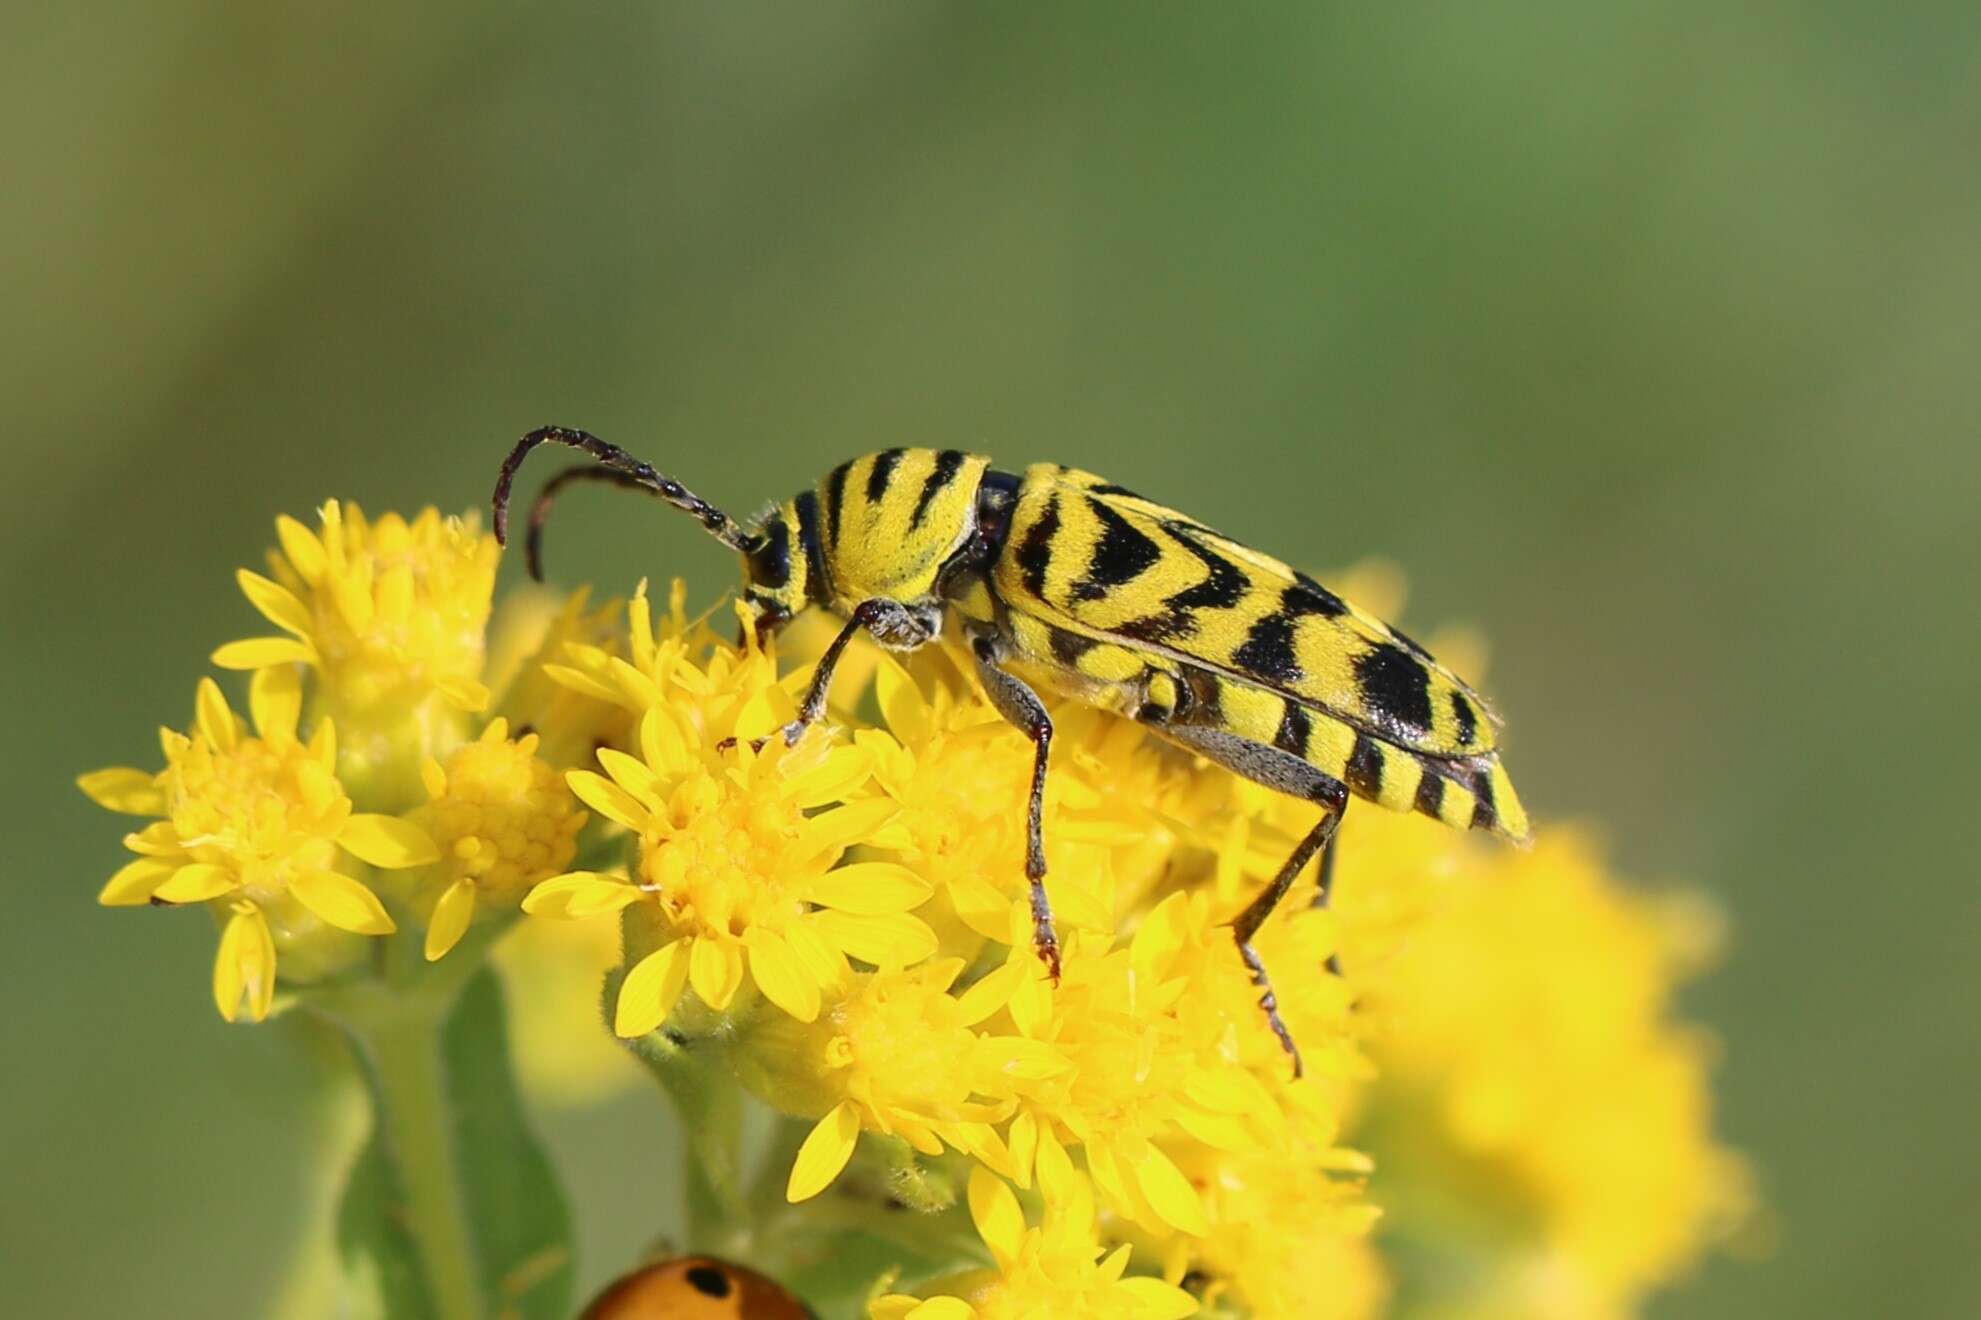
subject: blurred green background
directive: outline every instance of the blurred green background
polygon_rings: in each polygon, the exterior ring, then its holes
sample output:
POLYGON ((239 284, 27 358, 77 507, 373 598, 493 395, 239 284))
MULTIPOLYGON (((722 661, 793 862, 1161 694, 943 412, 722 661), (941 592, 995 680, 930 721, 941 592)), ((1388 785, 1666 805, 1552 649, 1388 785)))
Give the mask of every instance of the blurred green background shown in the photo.
MULTIPOLYGON (((309 1064, 275 1031, 227 1030, 211 1010, 207 924, 95 909, 122 828, 69 786, 80 769, 156 759, 155 726, 183 722, 210 646, 258 630, 229 573, 260 558, 274 516, 344 494, 373 507, 476 506, 508 441, 546 420, 586 426, 653 458, 739 513, 879 444, 949 444, 1092 467, 1319 569, 1385 553, 1412 577, 1411 625, 1483 624, 1523 794, 1540 817, 1602 820, 1628 872, 1710 886, 1737 923, 1732 961, 1686 1000, 1725 1039, 1724 1131, 1756 1158, 1781 1227, 1769 1259, 1714 1263, 1657 1308, 1663 1316, 1981 1315, 1975 879, 1976 569, 1981 560, 1981 9, 1847 4, 1410 6, 334 6, 156 2, 8 8, 0 59, 8 196, 0 202, 0 392, 7 414, 0 592, 11 751, 0 761, 8 854, 0 1026, 0 1266, 12 1315, 254 1315, 281 1273, 307 1175, 309 1064)), ((547 1122, 581 1200, 584 1280, 609 1275, 651 1236, 670 1157, 648 1097, 547 1122)), ((685 570, 711 596, 735 571, 687 522, 604 495, 574 499, 555 560, 611 585, 685 570)))

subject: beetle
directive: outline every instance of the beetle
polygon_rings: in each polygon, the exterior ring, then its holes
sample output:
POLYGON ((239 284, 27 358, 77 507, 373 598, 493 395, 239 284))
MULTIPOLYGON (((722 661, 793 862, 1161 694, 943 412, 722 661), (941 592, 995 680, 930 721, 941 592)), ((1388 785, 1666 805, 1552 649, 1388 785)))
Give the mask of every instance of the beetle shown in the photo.
POLYGON ((1477 694, 1412 639, 1284 563, 1096 475, 1051 462, 1003 473, 982 456, 951 449, 889 448, 848 461, 745 526, 648 464, 584 431, 548 426, 521 437, 502 465, 493 498, 494 533, 505 542, 511 485, 526 455, 545 443, 580 449, 595 461, 563 470, 545 486, 530 510, 527 553, 532 574, 541 577, 541 532, 555 496, 572 483, 597 481, 648 493, 697 518, 707 532, 740 555, 760 638, 814 606, 846 620, 823 654, 786 741, 820 719, 838 659, 862 630, 884 647, 908 652, 936 640, 954 617, 989 702, 1034 745, 1025 861, 1036 950, 1056 979, 1060 960, 1047 891, 1041 817, 1054 725, 1039 688, 1137 720, 1163 738, 1266 787, 1315 804, 1322 814, 1263 890, 1233 920, 1233 934, 1270 1025, 1300 1072, 1300 1057, 1251 940, 1316 854, 1323 854, 1315 905, 1329 902, 1331 841, 1352 796, 1521 842, 1529 823, 1499 759, 1496 716, 1477 694))
POLYGON ((708 1256, 686 1256, 654 1262, 618 1279, 598 1295, 579 1316, 579 1320, 816 1320, 816 1313, 775 1280, 732 1262, 708 1256))

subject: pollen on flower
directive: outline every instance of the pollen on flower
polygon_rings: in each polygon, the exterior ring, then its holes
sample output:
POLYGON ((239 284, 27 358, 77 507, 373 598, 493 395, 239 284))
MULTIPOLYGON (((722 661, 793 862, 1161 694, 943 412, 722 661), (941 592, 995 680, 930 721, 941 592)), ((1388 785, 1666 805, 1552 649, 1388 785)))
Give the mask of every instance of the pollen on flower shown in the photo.
POLYGON ((105 906, 205 903, 227 918, 213 982, 221 1016, 234 1021, 245 996, 249 1016, 260 1021, 273 1005, 277 948, 307 976, 340 956, 334 931, 365 935, 390 934, 395 924, 353 863, 394 868, 434 861, 438 851, 421 830, 389 817, 356 813, 336 774, 336 735, 330 722, 321 723, 306 744, 297 737, 297 695, 283 673, 259 675, 252 689, 252 735, 210 678, 200 684, 191 732, 161 731, 166 767, 155 774, 120 767, 81 777, 83 790, 109 809, 162 818, 124 840, 137 857, 108 881, 98 898, 105 906))
POLYGON ((538 740, 534 733, 512 740, 506 720, 498 718, 487 726, 478 740, 455 751, 445 764, 429 759, 423 771, 430 800, 407 817, 433 840, 441 857, 419 877, 432 905, 425 942, 426 957, 436 959, 446 954, 466 931, 478 904, 516 907, 531 885, 565 869, 576 852, 576 836, 586 819, 555 770, 536 756, 538 740))

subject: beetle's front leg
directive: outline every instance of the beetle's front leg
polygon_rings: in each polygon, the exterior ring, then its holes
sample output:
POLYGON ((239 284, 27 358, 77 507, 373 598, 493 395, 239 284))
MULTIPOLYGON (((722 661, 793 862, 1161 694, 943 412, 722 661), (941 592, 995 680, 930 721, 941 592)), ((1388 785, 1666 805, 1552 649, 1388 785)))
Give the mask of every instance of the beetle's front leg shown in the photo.
POLYGON ((1042 833, 1043 800, 1053 725, 1043 702, 1024 681, 998 667, 999 651, 993 637, 979 633, 971 635, 970 642, 978 677, 994 707, 1009 722, 1022 731, 1034 744, 1034 765, 1029 799, 1026 872, 1029 883, 1035 948, 1056 984, 1060 976, 1061 958, 1044 881, 1046 870, 1042 833))
POLYGON ((925 642, 930 638, 915 615, 899 602, 882 597, 862 602, 823 653, 795 720, 785 726, 782 732, 787 746, 795 745, 807 727, 819 720, 825 712, 830 686, 843 652, 856 634, 863 630, 893 638, 906 638, 921 633, 925 642))

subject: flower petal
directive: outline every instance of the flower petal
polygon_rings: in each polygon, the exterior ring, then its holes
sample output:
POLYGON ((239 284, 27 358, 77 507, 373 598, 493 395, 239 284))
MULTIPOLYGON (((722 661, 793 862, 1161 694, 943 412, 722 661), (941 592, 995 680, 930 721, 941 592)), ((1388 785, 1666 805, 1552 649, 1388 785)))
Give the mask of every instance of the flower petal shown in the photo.
POLYGON ((1003 1180, 978 1165, 971 1170, 967 1193, 970 1212, 979 1234, 1001 1267, 1008 1266, 1018 1255, 1025 1233, 1025 1219, 1014 1192, 1003 1180))
POLYGON ((1114 1289, 1131 1294, 1136 1304, 1135 1320, 1182 1320, 1197 1313, 1201 1307, 1198 1300, 1186 1291, 1155 1277, 1137 1276, 1120 1279, 1114 1289))
POLYGON ((491 693, 487 686, 475 680, 463 677, 444 677, 435 680, 435 688, 449 704, 466 713, 478 713, 487 707, 491 699, 491 693))
POLYGON ((842 1172, 854 1151, 861 1127, 858 1107, 851 1101, 842 1101, 819 1120, 800 1147, 793 1164, 787 1184, 787 1201, 794 1203, 804 1201, 826 1189, 842 1172))
POLYGON ((283 553, 298 575, 307 582, 314 583, 321 575, 327 565, 322 543, 312 531, 293 517, 281 514, 276 521, 278 537, 283 553))
POLYGON ((360 881, 342 873, 325 870, 303 873, 291 879, 290 891, 306 908, 329 925, 358 934, 381 935, 392 933, 397 927, 376 895, 360 881))
POLYGON ((786 940, 777 933, 761 927, 752 927, 744 936, 752 979, 766 998, 799 1021, 808 1023, 817 1019, 821 1005, 820 985, 786 940))
POLYGON ((140 857, 128 863, 112 876, 99 893, 98 902, 104 906, 142 906, 148 903, 157 888, 181 869, 176 863, 148 857, 140 857))
POLYGON ((239 724, 217 683, 209 677, 200 680, 196 698, 196 724, 200 733, 217 750, 230 750, 235 746, 239 732, 239 724))
POLYGON ((436 961, 451 950, 468 928, 475 909, 475 889, 467 880, 456 880, 438 899, 429 920, 424 942, 424 956, 429 961, 436 961))
POLYGON ((179 904, 203 902, 227 894, 239 886, 239 875, 231 869, 212 864, 194 863, 178 867, 171 877, 156 887, 151 896, 165 902, 179 904))
POLYGON ((625 789, 637 799, 643 799, 642 806, 658 802, 659 775, 642 760, 610 747, 601 747, 596 754, 598 761, 615 783, 625 789))
POLYGON ((605 817, 635 832, 643 831, 651 814, 626 790, 605 777, 592 771, 574 770, 566 774, 566 782, 575 796, 605 817))
POLYGON ((938 947, 937 937, 927 924, 910 914, 860 915, 826 910, 812 914, 812 925, 826 939, 852 957, 879 966, 908 966, 932 956, 938 947))
POLYGON ((872 757, 862 748, 850 744, 831 748, 816 765, 787 779, 781 794, 803 809, 841 801, 870 777, 872 769, 872 757))
POLYGON ((246 569, 239 569, 236 575, 237 582, 253 606, 279 628, 298 637, 307 637, 315 631, 315 622, 309 607, 287 588, 268 578, 246 569))
POLYGON ((211 652, 210 661, 220 668, 232 670, 253 670, 271 666, 295 663, 314 664, 318 658, 314 647, 304 641, 288 636, 264 636, 237 640, 222 645, 211 652))
POLYGON ((1134 1167, 1137 1185, 1151 1206, 1162 1219, 1176 1229, 1198 1237, 1209 1233, 1209 1223, 1198 1191, 1172 1161, 1154 1143, 1145 1143, 1141 1156, 1134 1167))
POLYGON ((728 1008, 741 984, 744 970, 744 959, 740 949, 728 941, 705 936, 694 939, 690 960, 689 977, 697 995, 712 1009, 719 1012, 728 1008))
POLYGON ((900 812, 899 804, 887 798, 873 798, 829 809, 807 818, 800 830, 794 862, 809 861, 836 848, 841 850, 856 842, 874 842, 874 836, 900 812))
POLYGON ((685 986, 690 958, 690 941, 683 937, 642 958, 624 977, 616 1003, 614 1025, 615 1035, 629 1039, 642 1037, 659 1028, 672 1011, 685 986))
POLYGON ((978 1314, 974 1307, 962 1299, 954 1296, 943 1295, 923 1301, 907 1313, 906 1320, 975 1320, 978 1314))
POLYGON ((131 815, 162 816, 166 809, 164 792, 157 782, 157 775, 129 767, 112 767, 80 775, 76 781, 79 788, 97 804, 109 810, 131 815))
POLYGON ((552 877, 537 884, 525 898, 521 906, 525 913, 536 916, 575 919, 617 912, 642 898, 641 891, 623 878, 594 872, 578 871, 552 877))
POLYGON ((350 816, 338 833, 337 841, 344 849, 368 864, 387 869, 396 869, 432 863, 441 857, 438 847, 422 828, 408 821, 380 814, 360 813, 350 816))
POLYGON ((293 665, 281 664, 273 667, 257 669, 250 680, 250 715, 257 732, 264 741, 284 745, 295 742, 300 717, 302 688, 300 671, 293 665))
POLYGON ((929 898, 933 887, 907 867, 888 862, 862 862, 840 867, 821 876, 810 884, 808 898, 819 905, 858 915, 875 915, 904 912, 917 907, 929 898))
POLYGON ((222 1017, 230 1023, 236 1021, 244 993, 251 1020, 263 1021, 269 1013, 275 985, 275 949, 267 924, 259 909, 250 903, 238 904, 223 934, 216 957, 213 986, 216 1004, 222 1017))

